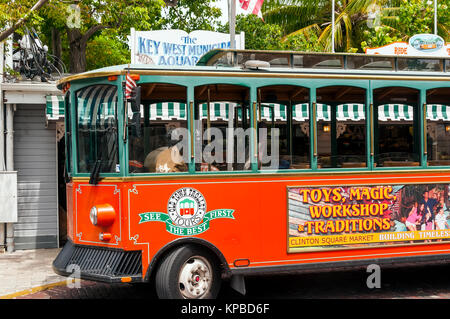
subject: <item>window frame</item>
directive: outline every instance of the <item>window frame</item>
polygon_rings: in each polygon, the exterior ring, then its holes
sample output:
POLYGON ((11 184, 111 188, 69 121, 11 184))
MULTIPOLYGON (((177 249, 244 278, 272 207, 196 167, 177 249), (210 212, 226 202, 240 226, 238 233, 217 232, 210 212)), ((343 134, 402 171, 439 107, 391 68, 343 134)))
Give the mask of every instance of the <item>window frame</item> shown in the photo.
MULTIPOLYGON (((416 85, 412 85, 412 81, 407 83, 391 80, 387 81, 379 80, 373 80, 371 83, 371 135, 371 145, 372 153, 371 157, 372 165, 371 170, 376 171, 398 171, 413 170, 428 169, 424 160, 424 130, 423 105, 424 91, 423 86, 419 83, 416 85), (381 167, 377 167, 375 164, 375 152, 374 148, 375 138, 375 126, 379 124, 375 122, 376 117, 374 115, 377 110, 377 105, 375 105, 374 95, 375 89, 386 88, 390 87, 399 87, 417 90, 418 92, 417 111, 414 112, 418 114, 417 123, 417 133, 418 149, 419 165, 415 166, 403 166, 381 167)), ((413 123, 413 129, 414 127, 414 121, 413 123)))
MULTIPOLYGON (((240 83, 229 82, 222 79, 222 81, 217 81, 204 83, 197 85, 193 85, 193 89, 194 93, 193 98, 193 106, 192 110, 193 114, 191 116, 194 121, 196 116, 195 112, 197 103, 199 111, 200 113, 200 105, 208 102, 206 101, 202 103, 199 99, 198 104, 195 98, 195 89, 198 87, 210 85, 230 85, 244 88, 248 89, 249 93, 249 97, 248 102, 249 102, 248 111, 249 115, 248 122, 249 126, 248 129, 253 129, 255 120, 254 117, 254 105, 252 102, 252 87, 248 85, 240 83)), ((196 170, 196 165, 195 158, 190 157, 194 167, 193 174, 199 175, 216 174, 243 174, 254 173, 254 147, 253 143, 254 137, 252 137, 255 131, 251 130, 250 132, 249 145, 250 167, 248 170, 238 170, 210 171, 206 171, 196 170)), ((195 138, 190 140, 194 142, 194 145, 190 148, 195 150, 197 146, 195 138)), ((242 111, 244 108, 236 106, 235 109, 241 108, 242 111)), ((207 112, 210 113, 210 108, 207 107, 207 112)), ((194 126, 193 130, 190 130, 191 134, 195 128, 194 126)), ((223 147, 226 148, 226 144, 223 144, 223 147)), ((210 103, 214 103, 214 101, 210 101, 210 103)), ((243 116, 244 112, 241 111, 243 116)), ((226 161, 226 157, 224 160, 226 161)))
POLYGON ((315 172, 353 172, 357 171, 366 172, 373 170, 373 156, 371 156, 371 131, 373 126, 370 120, 371 118, 371 110, 370 106, 372 102, 372 95, 371 80, 366 80, 362 79, 358 80, 343 80, 339 79, 327 80, 325 84, 323 79, 318 80, 319 85, 311 87, 311 113, 314 117, 312 128, 313 140, 311 141, 312 147, 312 157, 313 161, 310 169, 315 172), (366 167, 333 168, 332 167, 318 168, 317 139, 317 104, 320 104, 317 100, 317 92, 320 88, 338 86, 353 87, 365 90, 365 99, 364 103, 365 107, 366 129, 365 135, 366 145, 365 155, 366 157, 366 167))
POLYGON ((64 96, 64 111, 65 141, 65 173, 69 179, 73 174, 73 155, 72 142, 73 138, 72 121, 71 123, 72 115, 72 93, 69 89, 64 96))
MULTIPOLYGON (((124 151, 126 159, 125 162, 125 172, 126 176, 138 177, 141 176, 179 176, 188 175, 192 174, 191 169, 191 150, 190 139, 188 142, 188 148, 189 152, 188 156, 189 160, 186 164, 188 165, 188 170, 184 172, 173 172, 169 173, 153 172, 130 172, 129 163, 130 158, 128 125, 127 123, 126 131, 127 136, 124 145, 124 151)), ((188 83, 181 84, 179 83, 183 81, 173 81, 173 79, 167 80, 157 79, 153 77, 141 76, 141 80, 136 83, 138 85, 149 84, 165 84, 174 85, 178 86, 185 87, 186 91, 186 98, 185 105, 186 103, 187 128, 189 132, 191 132, 190 113, 190 106, 188 96, 189 88, 188 83)), ((128 124, 128 116, 126 116, 128 111, 128 105, 124 102, 123 104, 125 113, 123 117, 126 118, 128 124), (127 107, 125 110, 125 106, 127 107)), ((144 115, 146 114, 145 109, 147 104, 143 104, 141 99, 141 104, 144 108, 144 115)), ((151 102, 150 105, 156 102, 151 102)), ((140 134, 144 134, 143 132, 140 134)))
POLYGON ((73 81, 71 84, 71 97, 72 105, 71 109, 72 139, 72 150, 75 150, 72 157, 73 177, 89 177, 91 172, 80 172, 78 159, 79 157, 79 152, 78 145, 79 147, 78 132, 78 101, 76 95, 81 90, 91 86, 102 85, 106 85, 115 86, 117 89, 117 103, 115 116, 117 124, 117 148, 118 164, 120 168, 120 172, 100 172, 98 177, 117 177, 124 176, 123 147, 123 120, 120 114, 123 114, 123 97, 122 86, 119 79, 113 80, 112 81, 107 78, 92 78, 79 83, 80 81, 73 81))
MULTIPOLYGON (((431 105, 435 104, 428 101, 428 92, 433 90, 440 89, 446 89, 450 91, 450 85, 446 87, 442 85, 434 85, 436 86, 422 89, 425 93, 425 98, 422 105, 423 105, 423 113, 424 127, 423 134, 425 151, 424 158, 425 164, 428 169, 436 169, 434 168, 442 169, 449 168, 450 166, 450 165, 429 165, 428 160, 429 162, 429 151, 430 151, 427 146, 428 130, 428 121, 427 117, 428 111, 428 106, 431 105)), ((450 99, 446 105, 450 106, 450 99)), ((450 118, 448 121, 450 122, 450 118)))
MULTIPOLYGON (((312 171, 312 156, 313 158, 312 146, 313 140, 311 136, 312 128, 312 120, 311 116, 312 114, 311 91, 314 89, 304 83, 298 83, 298 81, 294 83, 286 82, 288 81, 279 82, 271 81, 273 82, 265 85, 258 86, 255 88, 257 97, 255 114, 258 115, 258 110, 261 109, 259 105, 270 103, 279 104, 284 104, 286 107, 286 122, 287 130, 288 134, 293 132, 291 129, 293 122, 293 114, 292 110, 288 110, 288 104, 281 100, 276 102, 264 102, 259 95, 261 89, 280 86, 293 87, 300 89, 308 89, 308 102, 301 104, 308 104, 308 113, 309 135, 309 148, 308 152, 309 160, 307 163, 309 166, 309 168, 297 168, 279 169, 262 168, 257 169, 257 173, 277 172, 284 173, 295 172, 300 171, 298 172, 312 171), (290 117, 287 117, 289 113, 290 117)), ((274 119, 275 115, 272 109, 272 125, 276 125, 276 121, 274 119)), ((292 134, 287 139, 290 143, 288 144, 292 144, 292 134)), ((258 131, 256 131, 256 139, 259 139, 258 131)), ((258 122, 256 118, 257 130, 259 129, 258 122)), ((288 146, 288 151, 291 147, 292 146, 288 146)), ((291 151, 294 151, 292 147, 291 151)), ((258 144, 260 142, 256 141, 258 144)))
MULTIPOLYGON (((341 84, 337 84, 333 85, 326 85, 316 88, 316 98, 318 93, 318 90, 323 88, 340 87, 355 88, 359 89, 364 90, 364 96, 363 100, 365 120, 366 131, 365 132, 365 167, 348 167, 344 168, 340 167, 326 167, 320 168, 316 167, 317 171, 330 170, 341 170, 345 169, 354 170, 354 169, 361 170, 365 170, 370 169, 370 161, 369 154, 368 150, 370 149, 370 137, 367 130, 368 124, 370 120, 368 116, 368 112, 370 112, 369 105, 367 104, 368 98, 368 93, 369 89, 365 87, 360 85, 348 84, 347 85, 341 84)), ((349 103, 331 103, 331 101, 325 100, 319 103, 327 105, 330 107, 330 113, 333 114, 336 120, 333 125, 333 116, 330 116, 330 132, 333 132, 333 126, 337 126, 337 106, 347 104, 349 103)), ((332 136, 330 136, 331 150, 333 149, 333 143, 332 136)), ((316 134, 318 134, 317 124, 317 118, 315 124, 316 134)), ((319 154, 316 154, 316 161, 319 158, 319 154)), ((316 102, 316 106, 320 104, 316 102)), ((317 114, 317 106, 316 108, 316 116, 317 114)), ((316 139, 317 141, 318 135, 316 139)), ((337 127, 334 128, 337 129, 337 127)), ((336 140, 337 143, 337 137, 336 140)))
MULTIPOLYGON (((443 81, 427 82, 409 81, 405 83, 397 80, 385 80, 379 79, 375 80, 321 79, 295 78, 272 78, 254 79, 246 77, 227 77, 215 76, 207 77, 187 76, 183 77, 142 75, 140 83, 166 83, 187 86, 187 96, 188 130, 192 131, 191 122, 191 108, 195 104, 194 93, 195 87, 202 85, 224 83, 244 86, 250 88, 250 126, 254 127, 253 121, 254 105, 257 106, 257 89, 261 87, 281 85, 293 85, 309 89, 310 98, 309 107, 310 123, 313 124, 313 110, 316 103, 316 90, 322 87, 333 86, 350 86, 362 88, 366 91, 365 111, 366 117, 366 167, 332 168, 317 168, 317 158, 314 154, 315 143, 314 138, 317 129, 316 125, 310 125, 310 168, 302 169, 258 170, 256 161, 253 161, 251 170, 245 171, 196 171, 194 161, 190 155, 189 170, 185 172, 179 172, 167 174, 159 173, 128 173, 128 144, 125 153, 126 159, 121 168, 126 166, 125 176, 148 176, 207 175, 211 174, 219 176, 224 175, 235 175, 250 174, 254 175, 275 173, 279 174, 294 173, 316 173, 347 172, 392 171, 415 170, 425 169, 429 170, 442 169, 450 169, 450 166, 427 166, 426 157, 423 153, 424 148, 423 117, 419 116, 420 166, 394 167, 375 167, 373 150, 374 118, 373 114, 375 110, 373 98, 375 89, 383 87, 406 87, 418 90, 420 95, 419 114, 423 114, 423 103, 426 99, 426 91, 433 88, 448 87, 448 83, 443 81)), ((250 136, 251 152, 255 152, 254 147, 257 136, 250 136)), ((189 150, 194 149, 189 141, 189 150)))

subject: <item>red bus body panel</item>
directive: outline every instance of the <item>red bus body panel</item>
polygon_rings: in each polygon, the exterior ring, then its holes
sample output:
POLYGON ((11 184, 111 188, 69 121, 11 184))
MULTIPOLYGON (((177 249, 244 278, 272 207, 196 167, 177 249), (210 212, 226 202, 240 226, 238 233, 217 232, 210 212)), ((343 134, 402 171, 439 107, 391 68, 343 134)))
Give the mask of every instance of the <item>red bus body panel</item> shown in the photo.
POLYGON ((446 242, 420 243, 396 245, 380 244, 374 247, 304 250, 306 251, 288 253, 287 240, 288 234, 287 187, 304 187, 350 185, 431 184, 448 183, 450 175, 429 172, 389 173, 378 172, 367 174, 310 174, 302 176, 297 175, 227 176, 176 177, 172 179, 162 178, 150 178, 145 181, 140 180, 121 182, 100 182, 97 186, 75 181, 67 186, 68 200, 68 235, 75 244, 100 246, 142 251, 142 274, 145 275, 154 256, 167 244, 181 237, 167 232, 165 223, 156 221, 141 223, 140 213, 157 212, 167 214, 169 197, 175 192, 184 187, 194 188, 203 194, 207 205, 206 211, 220 209, 233 209, 233 218, 220 218, 210 221, 208 229, 200 234, 192 236, 206 240, 217 248, 224 256, 230 269, 235 269, 234 261, 247 258, 250 262, 247 268, 344 261, 367 259, 405 257, 422 255, 445 254, 450 253, 450 243, 446 242), (106 203, 112 205, 116 211, 116 220, 111 226, 104 228, 93 226, 89 218, 89 212, 92 206, 106 203), (107 232, 112 234, 112 239, 108 242, 100 241, 99 232, 107 232))

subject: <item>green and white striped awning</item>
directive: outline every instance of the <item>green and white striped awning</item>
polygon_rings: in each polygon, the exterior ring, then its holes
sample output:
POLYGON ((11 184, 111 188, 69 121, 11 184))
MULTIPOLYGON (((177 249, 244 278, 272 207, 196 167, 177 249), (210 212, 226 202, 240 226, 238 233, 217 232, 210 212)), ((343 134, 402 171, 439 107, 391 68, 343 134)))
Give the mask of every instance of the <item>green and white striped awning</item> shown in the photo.
POLYGON ((60 95, 52 95, 50 96, 46 96, 46 116, 47 120, 59 120, 59 119, 64 117, 64 97, 60 95))
POLYGON ((427 110, 426 108, 427 114, 427 120, 436 121, 442 120, 445 121, 450 121, 450 106, 446 105, 427 105, 427 110))
MULTIPOLYGON (((83 100, 84 106, 79 114, 79 124, 86 127, 98 120, 101 125, 115 117, 115 101, 118 91, 111 86, 100 86, 90 87, 78 92, 79 103, 83 100), (89 123, 88 114, 94 115, 98 118, 89 123)), ((185 103, 166 102, 150 104, 150 120, 161 120, 165 121, 174 120, 187 120, 187 109, 185 103)), ((413 106, 402 104, 387 104, 378 106, 378 121, 413 121, 413 106)), ((337 106, 336 116, 338 121, 356 121, 365 120, 365 104, 342 104, 337 106)), ((266 121, 271 121, 273 116, 273 121, 287 121, 286 104, 264 103, 261 106, 261 118, 266 121)), ((46 116, 48 120, 57 120, 64 117, 64 98, 60 95, 46 96, 46 116)), ((427 104, 427 120, 436 121, 450 121, 450 105, 427 104)), ((235 107, 236 103, 220 102, 212 102, 210 106, 210 120, 215 121, 221 120, 227 121, 231 106, 235 107)), ((294 105, 292 113, 294 121, 302 122, 309 119, 309 105, 305 103, 294 105)), ((330 121, 331 117, 331 109, 329 104, 317 104, 317 120, 330 121)), ((202 103, 201 108, 201 119, 207 119, 207 103, 202 103)), ((132 117, 131 107, 128 102, 128 117, 132 117)), ((238 116, 241 120, 241 108, 237 108, 238 116)), ((141 108, 141 117, 144 117, 142 106, 141 108)), ((256 114, 259 118, 259 108, 256 114)))
MULTIPOLYGON (((187 120, 187 109, 185 103, 169 102, 165 102, 159 103, 150 104, 149 111, 151 121, 159 120, 163 121, 176 120, 187 120)), ((216 121, 220 120, 227 121, 230 110, 231 107, 235 107, 237 103, 217 102, 210 103, 210 121, 216 121)), ((207 109, 208 111, 207 103, 200 104, 200 119, 207 119, 207 109)), ((131 105, 128 103, 128 117, 131 118, 132 114, 131 105)), ((238 117, 241 118, 241 109, 237 108, 238 117)), ((144 117, 143 107, 141 107, 140 114, 141 112, 141 117, 144 117)), ((249 116, 248 109, 247 111, 247 116, 249 116)))
POLYGON ((365 120, 365 105, 363 104, 342 104, 337 106, 336 116, 338 121, 349 121, 347 120, 356 121, 365 120))
MULTIPOLYGON (((365 104, 341 104, 337 105, 336 112, 336 121, 356 121, 365 120, 365 104)), ((317 104, 317 120, 330 121, 331 119, 331 106, 326 104, 317 104)))
MULTIPOLYGON (((272 114, 274 121, 286 121, 287 117, 287 106, 282 104, 277 104, 272 103, 268 104, 261 104, 261 119, 268 121, 272 121, 272 114)), ((292 112, 292 116, 293 120, 301 122, 305 121, 309 119, 309 104, 299 104, 293 105, 292 112)), ((259 109, 257 114, 259 117, 259 109)))
POLYGON ((413 121, 413 107, 409 105, 401 104, 387 104, 378 106, 378 121, 413 121))
MULTIPOLYGON (((158 103, 150 105, 150 120, 187 120, 187 108, 185 103, 163 102, 165 103, 158 103)), ((140 115, 143 117, 143 114, 140 115)), ((140 109, 143 110, 143 108, 140 109)))
MULTIPOLYGON (((412 121, 414 116, 413 106, 402 104, 386 104, 378 106, 378 117, 379 121, 412 121)), ((431 104, 426 105, 426 116, 427 120, 436 121, 442 120, 445 121, 450 121, 450 106, 445 105, 431 104)))
MULTIPOLYGON (((186 120, 186 104, 182 103, 156 103, 150 105, 150 120, 186 120)), ((357 121, 365 119, 364 104, 344 104, 337 107, 337 120, 342 121, 350 120, 357 121)), ((286 105, 271 103, 267 104, 263 103, 261 106, 261 119, 268 121, 272 121, 272 116, 274 121, 286 121, 287 115, 286 105)), ((236 103, 218 102, 210 103, 210 117, 211 121, 215 121, 220 120, 227 121, 231 107, 235 107, 236 103)), ((293 106, 292 115, 294 121, 302 122, 309 119, 309 105, 305 103, 299 104, 293 106)), ((330 121, 331 115, 330 106, 325 104, 317 104, 317 120, 321 120, 330 121)), ((207 119, 207 103, 200 104, 200 119, 207 119)), ((242 110, 241 108, 236 108, 240 120, 242 110)), ((131 108, 129 105, 128 110, 128 117, 132 116, 131 108)), ((141 115, 143 118, 143 112, 141 107, 141 115)), ((256 115, 259 117, 259 108, 256 115)))
POLYGON ((78 105, 77 109, 78 113, 78 124, 80 128, 88 129, 92 127, 96 127, 96 129, 104 129, 108 127, 116 121, 117 95, 117 87, 109 85, 97 85, 88 87, 77 92, 77 97, 78 105))

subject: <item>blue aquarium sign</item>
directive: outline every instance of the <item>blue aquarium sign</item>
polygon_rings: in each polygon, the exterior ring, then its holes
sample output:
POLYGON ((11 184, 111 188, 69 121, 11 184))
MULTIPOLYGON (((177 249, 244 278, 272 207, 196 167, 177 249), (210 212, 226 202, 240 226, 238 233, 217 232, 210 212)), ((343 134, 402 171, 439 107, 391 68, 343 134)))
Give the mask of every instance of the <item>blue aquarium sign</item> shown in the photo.
MULTIPOLYGON (((227 34, 209 31, 194 31, 189 34, 181 30, 136 31, 132 28, 130 37, 131 57, 131 63, 136 64, 150 64, 168 66, 192 66, 196 64, 202 55, 213 49, 226 49, 231 47, 230 36, 227 34)), ((244 33, 236 35, 236 49, 244 49, 244 33)))

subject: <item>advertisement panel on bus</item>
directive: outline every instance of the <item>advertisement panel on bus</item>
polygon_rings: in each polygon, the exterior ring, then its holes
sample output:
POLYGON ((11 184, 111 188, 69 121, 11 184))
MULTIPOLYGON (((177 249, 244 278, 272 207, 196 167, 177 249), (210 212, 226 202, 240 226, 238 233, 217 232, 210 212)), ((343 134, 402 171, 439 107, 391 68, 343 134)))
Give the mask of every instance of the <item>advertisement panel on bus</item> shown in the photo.
POLYGON ((336 248, 365 247, 392 244, 402 244, 426 242, 436 242, 450 239, 450 231, 447 219, 449 212, 446 205, 448 197, 449 185, 437 184, 439 185, 389 185, 367 186, 350 186, 307 188, 303 187, 288 187, 288 215, 289 221, 288 252, 297 252, 310 248, 336 248))

